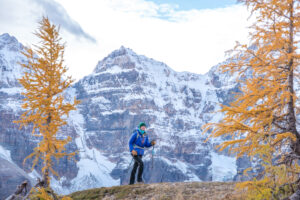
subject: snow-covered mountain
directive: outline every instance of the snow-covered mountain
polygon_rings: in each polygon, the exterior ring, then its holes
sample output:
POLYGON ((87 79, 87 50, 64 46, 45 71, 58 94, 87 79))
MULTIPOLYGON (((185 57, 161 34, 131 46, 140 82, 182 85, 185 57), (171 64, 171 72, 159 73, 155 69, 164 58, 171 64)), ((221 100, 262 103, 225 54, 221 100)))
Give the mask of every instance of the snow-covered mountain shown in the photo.
MULTIPOLYGON (((218 70, 218 66, 213 67, 207 74, 203 75, 184 72, 176 72, 165 64, 135 53, 130 49, 122 47, 109 55, 98 63, 93 73, 81 79, 68 89, 66 96, 71 100, 75 95, 81 102, 76 111, 72 111, 68 120, 68 125, 62 128, 60 137, 72 136, 73 140, 68 147, 69 151, 80 151, 76 157, 77 162, 62 159, 56 168, 61 176, 60 180, 53 179, 52 183, 58 192, 63 193, 96 187, 126 184, 129 178, 131 157, 128 151, 128 141, 132 132, 141 120, 149 124, 148 132, 149 138, 157 140, 157 145, 154 150, 154 157, 150 149, 144 157, 145 163, 144 178, 146 182, 213 181, 229 181, 239 179, 238 172, 250 165, 249 161, 245 159, 236 160, 233 158, 215 151, 214 146, 222 140, 219 139, 205 143, 206 135, 202 134, 201 126, 209 122, 219 121, 223 115, 214 112, 220 108, 220 103, 227 104, 235 97, 231 94, 238 91, 238 85, 233 77, 228 74, 221 74, 218 70)), ((27 62, 20 52, 23 47, 15 38, 4 33, 0 38, 0 70, 1 75, 0 86, 0 147, 11 155, 11 160, 29 173, 30 163, 22 165, 23 159, 32 151, 38 140, 30 135, 30 127, 19 131, 17 125, 12 122, 18 118, 22 111, 20 106, 22 97, 19 93, 22 89, 16 80, 23 74, 18 62, 27 62)), ((39 168, 29 175, 33 177, 38 175, 39 168)))

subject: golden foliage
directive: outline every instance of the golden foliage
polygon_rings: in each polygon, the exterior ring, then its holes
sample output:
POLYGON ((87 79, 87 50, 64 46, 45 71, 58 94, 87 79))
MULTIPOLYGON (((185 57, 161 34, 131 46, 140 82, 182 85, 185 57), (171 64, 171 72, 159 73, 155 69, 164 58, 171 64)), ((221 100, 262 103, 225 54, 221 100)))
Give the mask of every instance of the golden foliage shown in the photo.
POLYGON ((32 200, 53 200, 57 199, 64 200, 72 200, 72 198, 70 197, 58 197, 51 188, 47 187, 48 188, 38 187, 37 188, 33 188, 31 189, 29 198, 32 200))
POLYGON ((49 194, 47 190, 48 189, 42 188, 35 188, 33 189, 34 191, 32 192, 33 194, 31 197, 32 200, 36 199, 39 200, 39 199, 42 200, 53 200, 53 199, 49 194))
MULTIPOLYGON (((34 148, 34 152, 27 157, 24 161, 29 158, 34 158, 32 169, 36 165, 39 160, 43 160, 43 165, 42 172, 48 184, 49 181, 49 170, 55 175, 58 175, 53 169, 52 159, 54 158, 58 159, 67 156, 72 157, 76 153, 66 153, 65 145, 71 141, 70 137, 62 140, 57 138, 57 133, 60 127, 66 124, 66 118, 71 110, 76 110, 75 106, 80 102, 75 99, 70 103, 65 101, 64 92, 72 83, 74 81, 69 77, 64 77, 67 69, 64 65, 64 44, 61 44, 61 39, 59 35, 59 29, 54 25, 49 22, 48 18, 43 17, 38 30, 35 34, 40 40, 39 45, 35 45, 35 49, 30 48, 26 48, 23 53, 29 61, 26 63, 20 63, 25 70, 25 75, 18 81, 21 83, 25 90, 22 94, 25 98, 22 107, 25 110, 21 116, 20 120, 15 122, 20 124, 20 128, 31 124, 33 125, 32 134, 37 137, 41 137, 41 141, 39 142, 38 146, 34 148)), ((43 194, 43 191, 39 191, 43 194)))
POLYGON ((72 198, 70 197, 66 197, 68 196, 64 197, 60 200, 72 200, 72 198))
POLYGON ((221 110, 225 115, 222 121, 218 123, 211 123, 204 126, 205 132, 211 131, 210 137, 231 136, 231 140, 226 141, 218 146, 219 150, 229 149, 230 153, 234 153, 239 157, 245 155, 252 157, 258 157, 261 161, 263 168, 262 178, 240 184, 240 188, 248 187, 249 199, 272 199, 278 194, 279 186, 294 181, 299 173, 299 167, 295 161, 288 167, 279 162, 284 159, 286 153, 286 149, 294 143, 299 141, 300 136, 296 128, 296 102, 298 99, 294 90, 295 78, 298 74, 297 69, 299 62, 300 55, 298 49, 299 42, 295 38, 296 34, 299 34, 300 26, 300 2, 295 0, 240 0, 252 10, 252 15, 256 17, 256 21, 251 27, 253 31, 250 33, 252 45, 248 46, 237 43, 236 47, 231 52, 233 55, 225 65, 221 66, 223 72, 239 75, 239 81, 241 85, 240 93, 236 94, 236 100, 228 106, 223 105, 221 110))

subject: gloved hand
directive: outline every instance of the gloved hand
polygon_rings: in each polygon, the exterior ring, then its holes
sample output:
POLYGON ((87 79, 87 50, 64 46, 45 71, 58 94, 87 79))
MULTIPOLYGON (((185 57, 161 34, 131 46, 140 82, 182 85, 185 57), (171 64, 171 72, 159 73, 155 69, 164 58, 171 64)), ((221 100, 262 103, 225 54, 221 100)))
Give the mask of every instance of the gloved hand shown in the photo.
POLYGON ((154 139, 152 142, 151 140, 151 144, 153 147, 156 143, 156 141, 154 139))
POLYGON ((131 151, 133 152, 131 152, 133 156, 137 156, 137 151, 133 150, 131 151))

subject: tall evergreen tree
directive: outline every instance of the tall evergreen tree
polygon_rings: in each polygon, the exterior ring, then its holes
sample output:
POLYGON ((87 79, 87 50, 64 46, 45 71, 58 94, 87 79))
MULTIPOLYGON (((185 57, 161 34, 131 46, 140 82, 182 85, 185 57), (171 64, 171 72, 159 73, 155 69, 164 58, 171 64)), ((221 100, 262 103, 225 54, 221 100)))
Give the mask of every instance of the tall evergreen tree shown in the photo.
POLYGON ((21 120, 17 121, 22 127, 31 124, 33 125, 32 134, 37 137, 41 137, 41 140, 35 148, 33 153, 28 156, 25 160, 29 158, 34 158, 33 167, 41 160, 43 165, 42 172, 43 176, 41 182, 43 183, 42 187, 47 188, 50 184, 50 171, 54 175, 58 175, 53 169, 53 158, 58 159, 67 156, 72 156, 76 153, 66 153, 65 145, 72 139, 70 137, 62 140, 57 138, 58 129, 66 124, 66 118, 71 110, 76 110, 75 106, 80 102, 75 99, 72 103, 65 102, 64 92, 70 85, 74 81, 69 77, 64 76, 68 69, 64 65, 64 51, 65 45, 61 43, 61 38, 59 35, 59 28, 49 22, 48 18, 43 17, 39 25, 38 31, 34 33, 40 40, 39 44, 33 49, 27 47, 23 53, 27 58, 29 62, 21 64, 25 69, 25 74, 19 81, 25 89, 22 94, 25 98, 22 107, 25 110, 21 116, 21 120))
POLYGON ((298 110, 297 106, 298 98, 294 87, 296 83, 296 79, 298 75, 297 70, 299 66, 299 42, 295 37, 299 35, 300 25, 300 0, 239 0, 251 9, 252 16, 256 17, 256 22, 252 25, 251 40, 251 47, 239 44, 232 50, 233 55, 228 63, 222 66, 223 72, 240 73, 241 93, 236 95, 236 100, 228 106, 222 106, 221 112, 225 115, 222 121, 218 123, 210 123, 205 126, 206 131, 211 130, 210 137, 231 136, 231 140, 225 142, 219 145, 221 151, 227 148, 238 156, 247 155, 251 157, 259 157, 263 170, 259 178, 253 180, 239 185, 248 188, 249 195, 249 199, 276 199, 282 196, 280 192, 284 187, 293 190, 292 183, 299 183, 299 170, 298 161, 300 157, 300 135, 297 129, 297 118, 298 110), (245 72, 251 75, 245 80, 245 72))

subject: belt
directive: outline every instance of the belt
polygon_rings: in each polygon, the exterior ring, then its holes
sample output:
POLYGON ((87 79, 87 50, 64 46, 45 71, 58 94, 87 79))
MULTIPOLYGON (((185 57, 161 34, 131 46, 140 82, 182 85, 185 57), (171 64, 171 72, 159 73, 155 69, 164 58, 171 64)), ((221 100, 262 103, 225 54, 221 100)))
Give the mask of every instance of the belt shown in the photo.
POLYGON ((144 149, 146 147, 141 147, 137 145, 133 145, 133 149, 134 148, 144 149))

